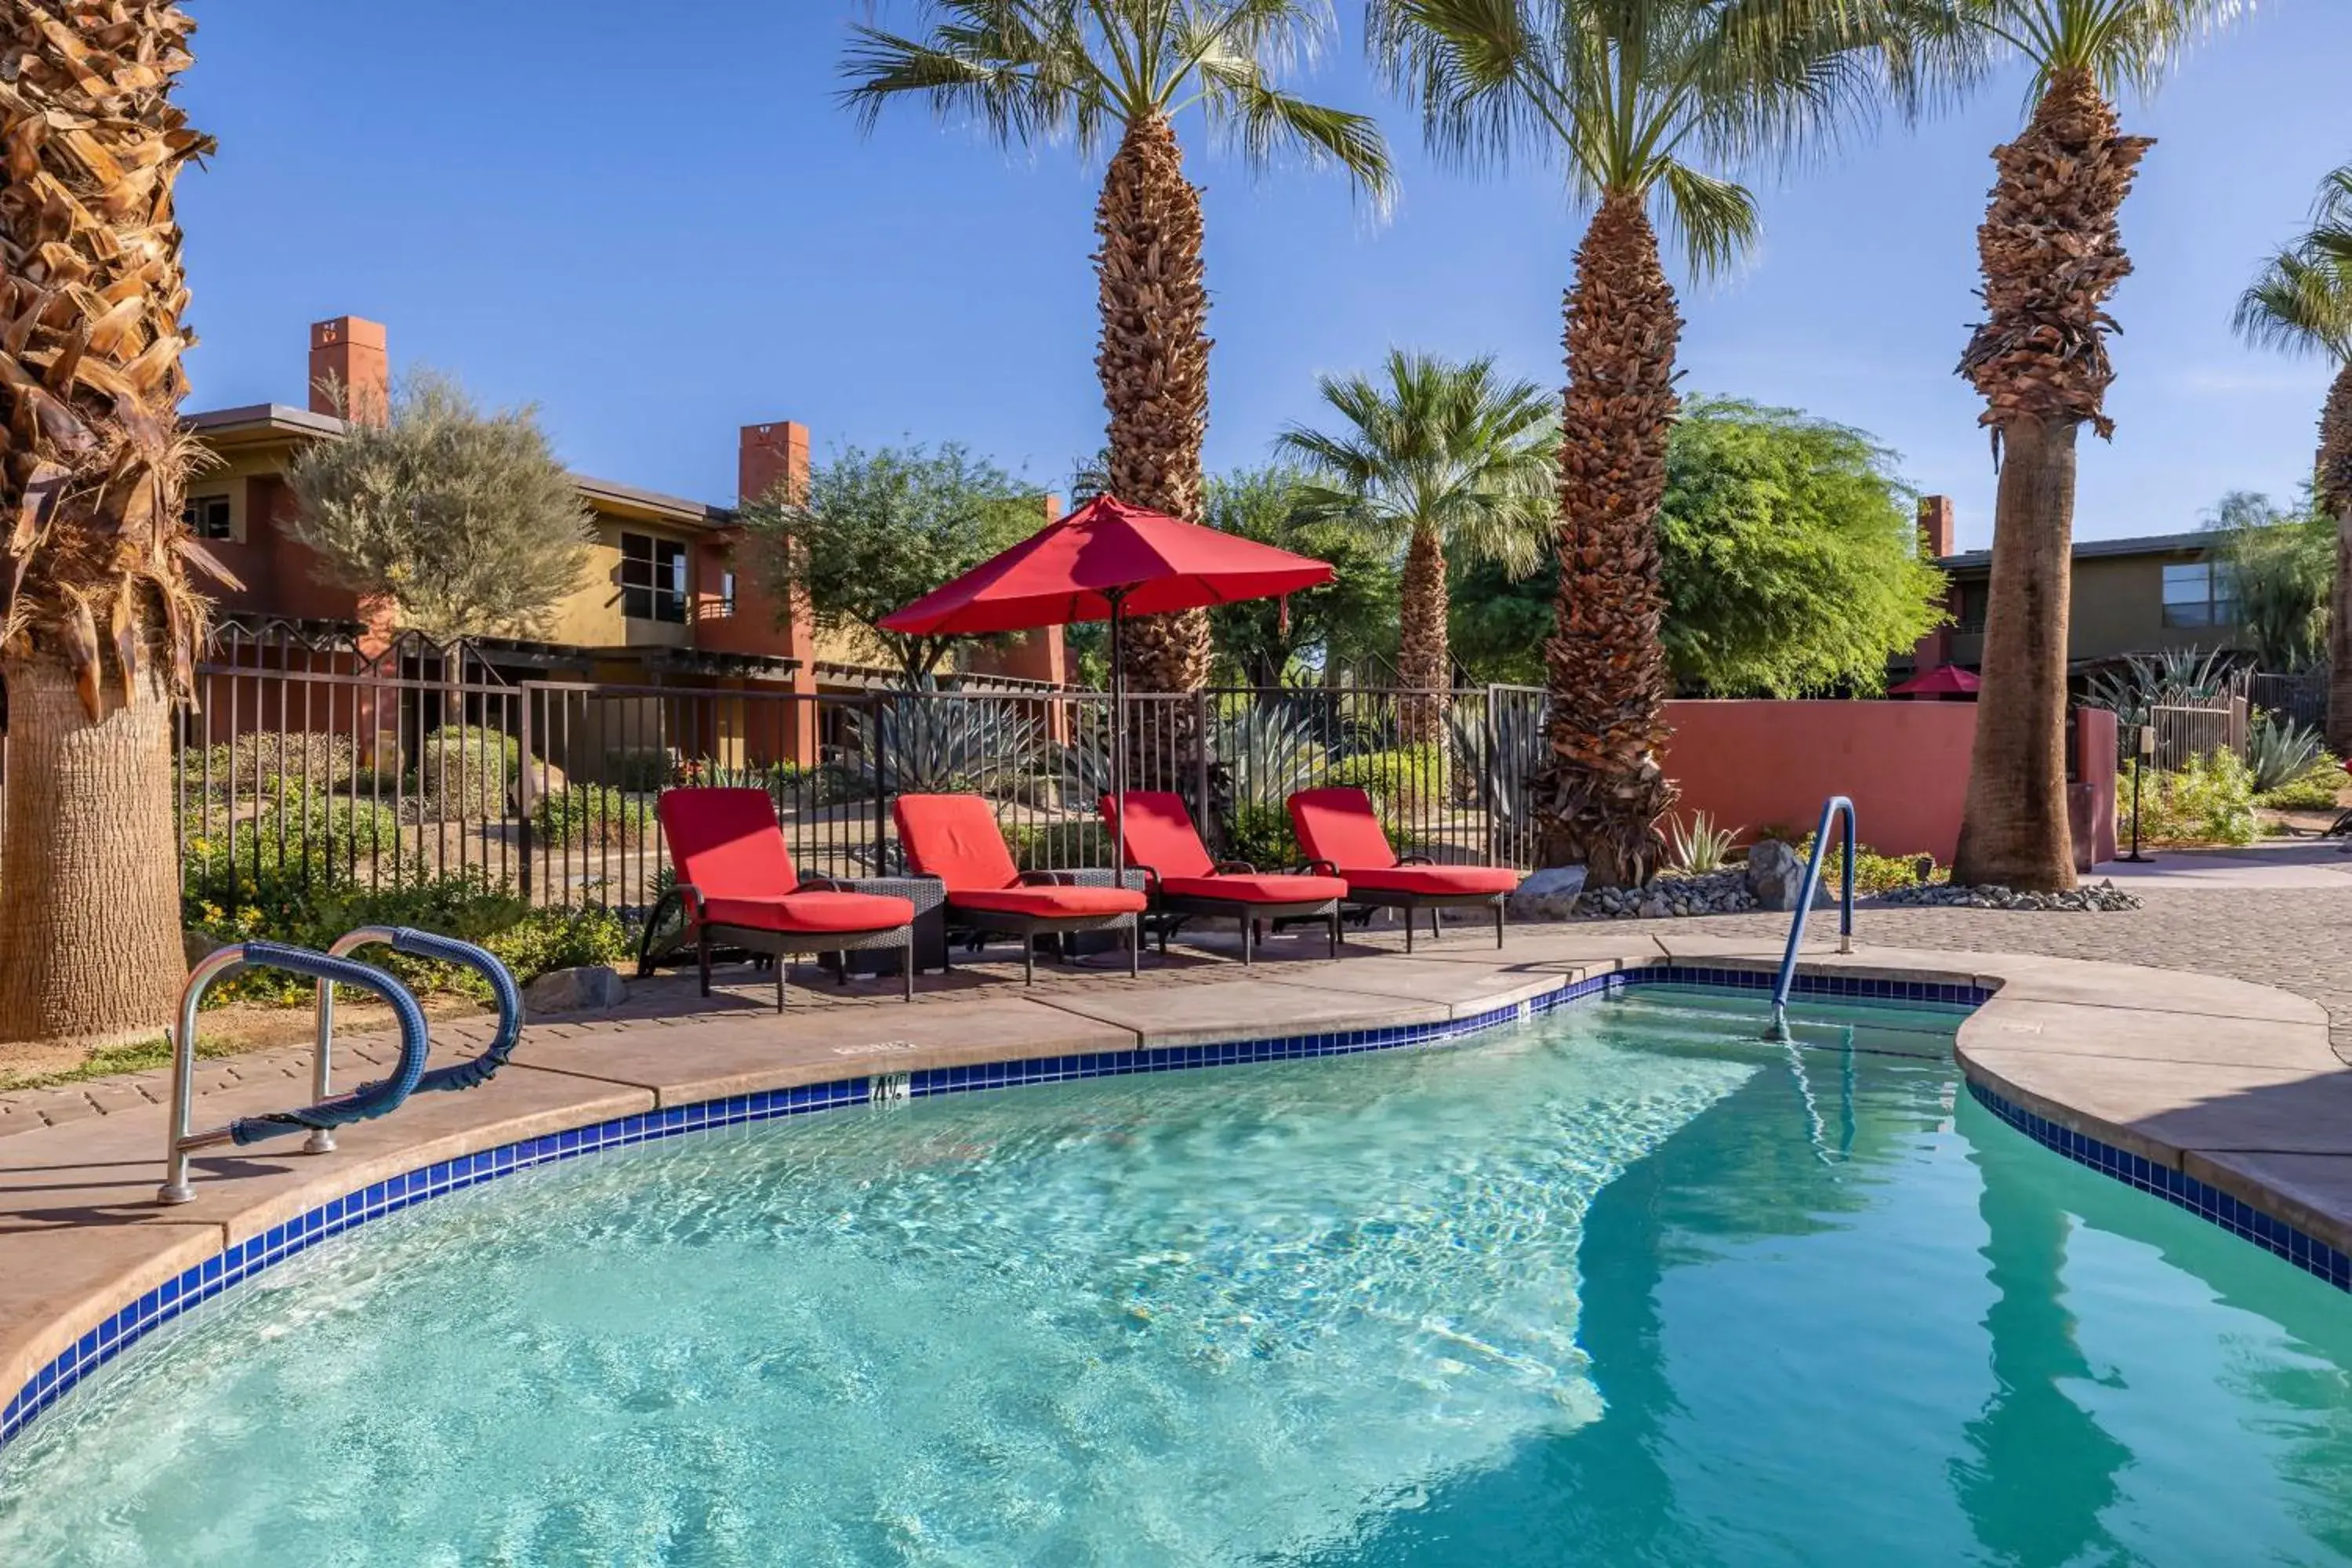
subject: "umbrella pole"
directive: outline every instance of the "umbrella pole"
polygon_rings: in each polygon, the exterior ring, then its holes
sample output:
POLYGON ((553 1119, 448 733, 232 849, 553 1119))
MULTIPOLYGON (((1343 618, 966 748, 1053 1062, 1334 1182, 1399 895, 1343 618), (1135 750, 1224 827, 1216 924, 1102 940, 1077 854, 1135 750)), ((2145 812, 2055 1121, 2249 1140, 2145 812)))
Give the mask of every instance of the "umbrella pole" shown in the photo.
POLYGON ((1110 771, 1113 818, 1115 887, 1124 889, 1127 863, 1124 850, 1125 691, 1123 663, 1123 590, 1113 589, 1106 592, 1110 604, 1111 755, 1110 771))

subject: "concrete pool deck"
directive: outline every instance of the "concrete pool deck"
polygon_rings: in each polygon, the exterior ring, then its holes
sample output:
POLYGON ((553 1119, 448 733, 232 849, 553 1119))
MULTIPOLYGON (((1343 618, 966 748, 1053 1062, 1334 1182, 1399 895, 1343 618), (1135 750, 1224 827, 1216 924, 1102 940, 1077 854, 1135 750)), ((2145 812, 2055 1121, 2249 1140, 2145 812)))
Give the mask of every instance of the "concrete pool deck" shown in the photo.
MULTIPOLYGON (((1027 991, 1002 964, 928 978, 912 1006, 895 1001, 895 984, 794 989, 795 1007, 777 1017, 765 983, 749 978, 704 1004, 676 978, 646 983, 615 1016, 561 1018, 530 1026, 510 1066, 491 1083, 464 1094, 420 1096, 392 1116, 342 1130, 335 1154, 304 1156, 296 1139, 197 1157, 194 1202, 157 1207, 164 1114, 149 1089, 90 1098, 90 1113, 0 1137, 0 1397, 10 1395, 113 1313, 208 1259, 373 1183, 536 1137, 747 1094, 934 1068, 1340 1031, 1457 1023, 1618 970, 1677 963, 1753 970, 1775 964, 1778 942, 1654 924, 1520 926, 1502 947, 1461 930, 1406 958, 1381 934, 1327 962, 1318 937, 1274 941, 1255 972, 1198 953, 1178 955, 1135 982, 1113 971, 1066 973, 1027 991)), ((1960 1026, 1956 1053, 1969 1079, 2021 1110, 2215 1188, 2339 1251, 2352 1252, 2352 1073, 2331 1047, 2328 1012, 2316 1001, 2239 979, 2084 960, 1862 945, 1846 957, 1816 942, 1805 954, 1808 973, 1977 985, 1994 994, 1960 1026)), ((298 1053, 205 1064, 195 1117, 202 1126, 300 1102, 298 1053)), ((384 1042, 363 1037, 338 1046, 343 1082, 356 1082, 384 1042)), ((483 1026, 449 1029, 435 1062, 471 1054, 483 1026)))

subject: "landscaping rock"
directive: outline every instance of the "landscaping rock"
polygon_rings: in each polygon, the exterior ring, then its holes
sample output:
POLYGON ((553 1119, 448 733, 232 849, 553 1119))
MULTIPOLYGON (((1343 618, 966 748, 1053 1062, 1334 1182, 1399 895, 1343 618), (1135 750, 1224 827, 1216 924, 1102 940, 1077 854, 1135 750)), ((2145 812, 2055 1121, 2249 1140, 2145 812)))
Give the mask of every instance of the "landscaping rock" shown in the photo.
POLYGON ((1996 886, 1929 885, 1895 889, 1885 895, 1885 901, 1892 904, 2037 911, 2098 912, 2130 910, 2142 908, 2139 899, 2116 888, 2110 879, 2080 887, 2068 893, 2023 892, 1996 886))
POLYGON ((1576 908, 1579 918, 1596 920, 1681 918, 1749 911, 1757 907, 1742 871, 1736 868, 1701 876, 1664 875, 1642 889, 1586 889, 1576 908))
POLYGON ((548 972, 530 983, 522 994, 530 1015, 589 1010, 605 1010, 621 1005, 626 993, 621 975, 613 968, 605 965, 590 965, 548 972))
POLYGON ((1574 912, 1586 879, 1586 870, 1581 866, 1542 869, 1531 873, 1507 900, 1507 914, 1512 921, 1553 921, 1568 920, 1574 912))
MULTIPOLYGON (((1745 864, 1745 886, 1757 909, 1777 911, 1795 910, 1802 897, 1806 863, 1792 846, 1778 839, 1760 839, 1750 850, 1745 864)), ((1816 906, 1825 902, 1826 887, 1817 891, 1816 906)))

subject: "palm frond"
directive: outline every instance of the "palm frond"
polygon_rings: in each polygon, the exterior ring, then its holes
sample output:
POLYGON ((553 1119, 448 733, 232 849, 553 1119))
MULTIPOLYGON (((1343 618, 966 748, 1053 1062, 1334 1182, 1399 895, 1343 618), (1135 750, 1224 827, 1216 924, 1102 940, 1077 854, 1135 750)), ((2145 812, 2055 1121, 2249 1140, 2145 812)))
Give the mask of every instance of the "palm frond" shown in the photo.
POLYGON ((1367 0, 1367 45, 1376 68, 1394 89, 1411 96, 1422 109, 1425 142, 1441 157, 1458 163, 1507 163, 1516 146, 1544 129, 1544 44, 1519 0, 1367 0))
POLYGON ((1700 277, 1717 276, 1734 268, 1761 237, 1761 219, 1752 193, 1738 184, 1706 174, 1677 160, 1667 162, 1659 173, 1657 190, 1667 229, 1679 242, 1691 271, 1700 277))
POLYGON ((935 26, 923 37, 912 37, 864 25, 853 25, 839 72, 845 84, 838 95, 869 133, 885 102, 905 95, 924 99, 941 120, 965 116, 976 121, 1001 145, 1026 144, 1069 134, 1089 146, 1098 135, 1110 83, 1090 56, 1068 0, 940 0, 931 9, 935 26))
POLYGON ((1386 144, 1376 121, 1369 116, 1314 103, 1273 86, 1260 62, 1240 54, 1216 51, 1200 59, 1196 68, 1203 82, 1202 102, 1213 127, 1230 137, 1251 165, 1263 167, 1286 150, 1303 153, 1312 163, 1334 163, 1348 173, 1355 187, 1383 213, 1394 196, 1394 176, 1386 144))
POLYGON ((2317 353, 2341 363, 2352 363, 2352 164, 2328 174, 2314 204, 2312 227, 2271 258, 2241 297, 2233 313, 2232 329, 2251 344, 2290 353, 2317 353))

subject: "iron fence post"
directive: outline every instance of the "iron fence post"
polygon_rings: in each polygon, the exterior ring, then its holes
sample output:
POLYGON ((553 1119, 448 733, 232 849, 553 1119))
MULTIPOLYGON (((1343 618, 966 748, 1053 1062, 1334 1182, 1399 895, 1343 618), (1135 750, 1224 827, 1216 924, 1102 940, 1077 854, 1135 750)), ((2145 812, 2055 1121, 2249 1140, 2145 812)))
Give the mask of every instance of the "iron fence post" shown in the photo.
POLYGON ((518 779, 516 794, 519 820, 517 826, 517 858, 521 896, 527 904, 534 901, 533 874, 534 870, 533 818, 536 793, 533 776, 534 739, 531 711, 533 683, 525 680, 519 694, 520 712, 518 723, 518 779))
MULTIPOLYGON (((1210 695, 1205 688, 1192 692, 1192 743, 1194 755, 1194 784, 1200 821, 1208 822, 1212 815, 1212 799, 1210 784, 1210 695)), ((1214 831, 1223 836, 1226 827, 1221 823, 1214 831)), ((1221 837, 1220 842, 1230 844, 1229 837, 1221 837)))
POLYGON ((886 741, 884 735, 884 710, 887 699, 882 693, 876 693, 869 700, 873 719, 868 730, 871 739, 869 760, 873 787, 872 847, 869 861, 869 875, 886 875, 885 854, 887 805, 887 792, 884 786, 886 741))

